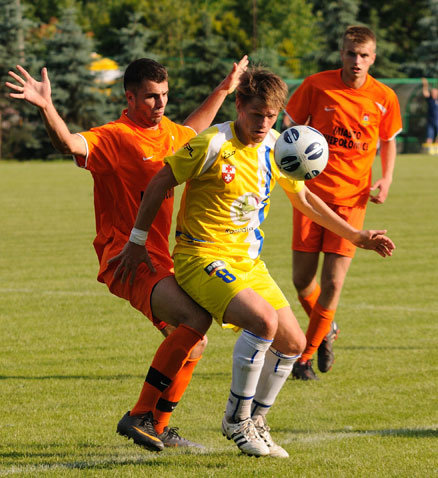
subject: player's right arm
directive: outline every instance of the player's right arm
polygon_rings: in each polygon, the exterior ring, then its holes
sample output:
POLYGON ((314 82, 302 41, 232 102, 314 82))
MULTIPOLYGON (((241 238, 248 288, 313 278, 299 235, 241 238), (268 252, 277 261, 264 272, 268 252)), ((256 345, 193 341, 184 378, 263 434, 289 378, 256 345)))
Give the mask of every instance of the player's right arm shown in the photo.
POLYGON ((373 250, 383 257, 391 256, 395 246, 391 239, 385 236, 387 230, 359 230, 353 227, 333 211, 316 195, 305 186, 296 193, 284 189, 293 206, 312 220, 325 228, 350 241, 358 247, 365 249, 373 250))
POLYGON ((6 82, 5 84, 12 92, 8 95, 12 98, 24 100, 38 108, 42 117, 47 131, 53 145, 58 151, 64 154, 70 154, 80 156, 85 156, 87 152, 85 143, 81 137, 70 132, 67 126, 56 110, 52 102, 50 81, 45 66, 41 72, 41 82, 36 81, 23 67, 17 65, 17 69, 21 76, 12 71, 8 72, 9 76, 13 78, 17 83, 6 82))
POLYGON ((167 163, 150 181, 144 195, 138 211, 136 220, 129 240, 125 245, 122 251, 115 257, 109 259, 108 263, 119 262, 114 274, 114 278, 120 278, 123 283, 130 277, 130 284, 133 284, 138 266, 144 262, 153 273, 155 269, 151 261, 145 246, 148 231, 163 201, 168 190, 176 186, 177 182, 170 166, 167 163))

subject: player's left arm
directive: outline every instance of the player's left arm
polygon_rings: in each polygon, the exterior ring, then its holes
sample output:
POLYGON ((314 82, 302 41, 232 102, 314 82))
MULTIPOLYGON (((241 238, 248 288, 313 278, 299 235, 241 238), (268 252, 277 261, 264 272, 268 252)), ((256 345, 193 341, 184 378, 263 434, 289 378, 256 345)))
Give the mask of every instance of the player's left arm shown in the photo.
POLYGON ((328 229, 338 235, 350 241, 359 248, 374 250, 383 257, 391 256, 395 246, 391 239, 385 235, 387 230, 359 230, 350 225, 333 211, 316 195, 305 186, 297 193, 286 192, 293 206, 299 210, 313 221, 328 229))
POLYGON ((248 58, 246 54, 238 63, 234 63, 231 71, 214 90, 206 100, 194 111, 188 116, 184 122, 184 125, 192 128, 198 133, 209 127, 223 103, 226 97, 235 90, 239 83, 241 75, 247 68, 248 64, 248 58))
POLYGON ((370 201, 377 204, 381 204, 384 203, 388 195, 392 181, 396 157, 396 141, 394 137, 392 140, 386 141, 381 140, 380 145, 380 149, 382 173, 382 177, 373 184, 370 191, 379 191, 374 195, 370 194, 370 201))

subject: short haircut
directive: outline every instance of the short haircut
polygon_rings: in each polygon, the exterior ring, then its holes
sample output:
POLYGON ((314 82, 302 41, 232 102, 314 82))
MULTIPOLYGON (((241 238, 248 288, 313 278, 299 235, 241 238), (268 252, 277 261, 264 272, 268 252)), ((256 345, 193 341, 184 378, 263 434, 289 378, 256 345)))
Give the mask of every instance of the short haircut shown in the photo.
POLYGON ((365 26, 361 25, 354 25, 348 27, 345 31, 343 36, 342 45, 342 49, 344 48, 346 41, 350 41, 355 44, 359 44, 361 45, 370 41, 372 41, 376 46, 376 37, 373 31, 369 28, 365 26))
POLYGON ((287 96, 288 98, 288 88, 284 81, 279 76, 268 70, 258 67, 254 67, 246 70, 241 76, 239 84, 236 90, 236 96, 242 104, 246 104, 254 98, 258 98, 269 107, 275 108, 279 111, 285 107, 287 96))
POLYGON ((124 75, 124 87, 125 91, 129 90, 135 93, 141 86, 144 80, 152 81, 157 83, 161 83, 168 80, 168 74, 166 68, 159 63, 151 59, 145 58, 141 58, 130 63, 127 68, 124 75))

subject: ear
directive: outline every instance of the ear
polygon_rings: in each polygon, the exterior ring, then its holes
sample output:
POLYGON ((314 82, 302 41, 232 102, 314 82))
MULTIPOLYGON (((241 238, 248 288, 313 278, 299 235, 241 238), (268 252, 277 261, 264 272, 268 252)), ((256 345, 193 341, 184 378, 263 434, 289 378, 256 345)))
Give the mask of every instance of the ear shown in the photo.
POLYGON ((236 107, 237 114, 238 113, 239 113, 241 106, 241 102, 238 96, 236 95, 235 103, 236 107))
POLYGON ((129 104, 133 104, 135 101, 135 96, 133 92, 129 90, 126 90, 125 92, 125 96, 128 103, 129 104))

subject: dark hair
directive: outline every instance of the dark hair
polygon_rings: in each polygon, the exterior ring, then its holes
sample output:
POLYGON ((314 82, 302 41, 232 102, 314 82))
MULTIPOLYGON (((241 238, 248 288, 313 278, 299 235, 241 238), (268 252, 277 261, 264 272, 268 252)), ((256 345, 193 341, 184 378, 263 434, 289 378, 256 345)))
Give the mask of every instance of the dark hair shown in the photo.
POLYGON ((127 68, 124 75, 124 90, 130 90, 135 92, 141 85, 144 80, 152 81, 157 83, 161 83, 168 80, 168 75, 165 67, 159 63, 151 59, 145 58, 141 58, 130 63, 127 68))
POLYGON ((288 94, 288 89, 286 84, 279 76, 268 70, 258 67, 254 67, 246 70, 242 75, 238 86, 236 90, 236 97, 244 104, 248 103, 252 98, 257 98, 264 102, 268 107, 272 107, 280 111, 285 105, 288 94))
POLYGON ((376 37, 373 31, 369 28, 365 26, 359 25, 355 25, 353 26, 349 26, 344 33, 342 43, 342 49, 343 49, 346 41, 349 40, 356 44, 363 44, 371 41, 376 45, 376 37))

